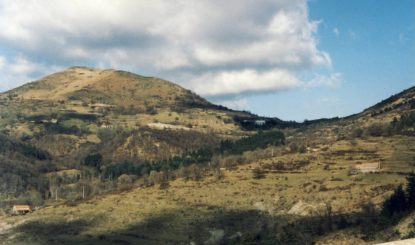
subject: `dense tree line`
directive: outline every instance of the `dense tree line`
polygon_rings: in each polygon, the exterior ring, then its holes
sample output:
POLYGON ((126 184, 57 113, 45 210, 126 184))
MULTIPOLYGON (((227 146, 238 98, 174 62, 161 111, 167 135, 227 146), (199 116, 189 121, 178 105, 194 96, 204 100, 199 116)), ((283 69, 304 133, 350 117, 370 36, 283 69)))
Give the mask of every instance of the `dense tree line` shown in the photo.
POLYGON ((0 195, 6 196, 11 203, 24 203, 40 205, 47 199, 71 201, 116 189, 124 190, 139 178, 146 185, 160 184, 160 188, 168 188, 170 180, 176 178, 199 180, 205 175, 207 171, 211 171, 218 179, 223 178, 223 174, 220 170, 217 160, 220 155, 229 155, 225 158, 236 164, 241 164, 235 157, 245 152, 273 145, 280 145, 284 143, 284 133, 276 131, 260 132, 254 135, 234 141, 224 141, 216 147, 211 146, 194 150, 189 150, 183 154, 166 159, 152 162, 143 160, 127 160, 109 163, 105 161, 103 152, 98 151, 87 154, 83 158, 75 176, 69 172, 58 173, 52 172, 57 170, 48 154, 28 144, 16 140, 12 140, 4 135, 0 135, 0 163, 0 195), (17 159, 8 159, 8 155, 19 158, 17 159))
POLYGON ((161 171, 172 171, 187 167, 193 164, 205 165, 210 162, 215 155, 239 155, 247 151, 251 151, 260 148, 265 148, 272 145, 276 145, 277 146, 285 143, 285 138, 283 133, 279 131, 272 131, 268 132, 260 132, 252 136, 242 138, 235 141, 226 140, 222 141, 217 148, 203 148, 198 150, 190 151, 184 154, 167 159, 153 162, 143 161, 135 161, 127 160, 116 163, 113 163, 105 166, 101 166, 102 162, 102 156, 98 153, 88 155, 83 162, 85 166, 94 168, 98 172, 102 171, 102 175, 106 178, 115 179, 124 174, 129 174, 139 176, 148 175, 152 171, 160 172, 161 171))
POLYGON ((409 136, 415 136, 413 129, 415 128, 415 111, 411 111, 413 112, 408 112, 403 114, 400 118, 395 117, 390 123, 374 123, 365 128, 361 128, 359 127, 352 130, 350 136, 353 138, 359 138, 365 136, 379 137, 382 136, 390 136, 398 134, 409 136))
MULTIPOLYGON (((173 171, 178 169, 187 167, 193 164, 205 164, 211 160, 213 155, 213 151, 206 149, 196 150, 180 156, 176 156, 172 158, 151 163, 147 161, 143 162, 134 162, 126 160, 119 163, 114 163, 103 167, 102 171, 103 177, 111 179, 115 179, 124 174, 134 175, 138 176, 149 175, 153 171, 159 172, 162 171, 173 171)), ((92 158, 89 155, 88 158, 92 158)))
POLYGON ((412 128, 415 126, 415 113, 414 111, 403 114, 399 119, 396 118, 396 116, 392 122, 391 121, 391 126, 395 132, 400 133, 404 131, 405 129, 412 128))
POLYGON ((46 177, 39 173, 38 169, 33 165, 24 161, 8 159, 0 156, 0 196, 3 196, 3 198, 11 198, 20 196, 24 195, 30 189, 38 191, 44 198, 48 189, 48 181, 46 177))
POLYGON ((276 146, 281 145, 285 143, 285 138, 284 134, 280 131, 270 131, 266 132, 260 131, 254 135, 249 137, 245 137, 236 141, 232 141, 228 140, 221 141, 219 148, 219 152, 222 154, 233 154, 237 155, 241 154, 246 151, 251 151, 260 148, 265 148, 272 145, 276 146))
POLYGON ((32 158, 34 158, 38 160, 43 160, 50 159, 50 155, 45 151, 38 148, 29 144, 24 143, 17 140, 12 139, 3 134, 0 133, 0 154, 2 154, 6 155, 11 152, 20 154, 25 157, 32 158))
POLYGON ((64 125, 60 123, 43 123, 45 131, 46 132, 50 134, 60 134, 79 135, 77 136, 89 133, 89 130, 86 128, 81 128, 75 125, 67 126, 64 125))
POLYGON ((401 184, 395 190, 393 194, 385 201, 383 205, 382 214, 389 216, 398 215, 406 212, 415 210, 415 175, 413 172, 407 176, 407 184, 405 190, 401 184))

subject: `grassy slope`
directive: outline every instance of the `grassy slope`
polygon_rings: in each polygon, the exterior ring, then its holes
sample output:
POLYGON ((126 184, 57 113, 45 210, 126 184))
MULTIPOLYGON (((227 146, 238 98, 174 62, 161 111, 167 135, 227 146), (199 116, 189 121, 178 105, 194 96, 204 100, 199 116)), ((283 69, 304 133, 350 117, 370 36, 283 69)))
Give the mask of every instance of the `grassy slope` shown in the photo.
MULTIPOLYGON (((357 115, 330 123, 315 125, 297 131, 287 130, 288 141, 306 143, 314 148, 306 154, 291 153, 283 147, 250 153, 249 163, 232 170, 226 170, 225 179, 217 182, 212 176, 198 182, 175 180, 167 191, 155 187, 137 188, 130 192, 97 197, 73 207, 51 201, 50 206, 24 217, 5 217, 0 225, 0 242, 12 244, 64 244, 100 242, 127 244, 142 243, 151 244, 201 242, 207 241, 215 231, 223 229, 227 238, 241 232, 243 241, 247 243, 256 239, 271 236, 262 234, 264 225, 268 227, 268 233, 279 232, 282 228, 276 224, 291 222, 299 227, 305 218, 300 215, 323 216, 327 202, 332 206, 335 214, 352 214, 360 210, 361 205, 370 201, 379 205, 404 178, 401 173, 413 170, 414 148, 414 138, 402 136, 370 138, 349 141, 344 139, 354 128, 367 126, 374 122, 389 123, 394 117, 412 109, 408 106, 414 96, 408 92, 357 115), (361 163, 381 162, 382 172, 373 174, 348 175, 350 169, 361 163), (286 165, 295 164, 300 161, 309 163, 305 166, 285 171, 275 170, 280 162, 286 165), (252 169, 257 167, 268 171, 265 179, 256 180, 252 179, 252 169), (383 111, 395 104, 400 105, 391 110, 383 111), (382 110, 379 114, 371 115, 382 110)), ((99 71, 76 68, 69 73, 57 74, 36 85, 38 92, 33 92, 32 84, 11 92, 18 95, 11 101, 4 99, 1 112, 8 111, 8 115, 0 121, 10 134, 18 137, 43 130, 40 126, 31 127, 27 121, 19 120, 19 115, 58 113, 61 109, 101 115, 102 111, 91 106, 97 102, 124 107, 145 110, 149 107, 157 107, 157 113, 153 115, 145 112, 132 115, 118 115, 111 113, 102 116, 102 121, 116 127, 129 128, 140 127, 156 121, 171 124, 187 125, 192 123, 192 130, 202 133, 213 132, 218 135, 237 136, 243 134, 234 124, 225 122, 233 115, 216 109, 208 110, 189 107, 184 110, 172 111, 171 107, 178 104, 177 99, 164 91, 165 83, 161 80, 144 95, 141 89, 152 84, 143 83, 125 97, 136 78, 130 74, 118 74, 113 71, 99 71), (121 75, 122 81, 115 85, 110 82, 119 79, 121 75), (60 83, 60 89, 55 88, 57 79, 60 83), (85 86, 87 92, 79 87, 85 86), (65 100, 71 96, 74 100, 65 100)), ((75 135, 55 134, 32 141, 45 148, 53 149, 53 155, 81 155, 79 149, 100 148, 98 137, 98 126, 91 123, 85 123, 91 133, 87 135, 75 135)), ((347 239, 352 244, 363 243, 360 230, 351 228, 346 231, 337 231, 321 236, 314 234, 306 239, 329 243, 347 239)), ((122 156, 142 149, 142 145, 129 145, 119 151, 122 156)), ((379 240, 398 238, 397 234, 388 236, 379 235, 379 240)), ((178 89, 178 94, 194 97, 184 90, 178 89)), ((67 121, 78 125, 86 122, 67 121)), ((121 140, 120 146, 128 142, 121 140)), ((127 137, 129 143, 135 141, 127 137)), ((9 94, 2 94, 5 99, 9 94)))
POLYGON ((216 106, 189 91, 184 89, 177 85, 157 78, 145 77, 122 71, 93 69, 75 67, 49 76, 0 95, 0 128, 8 135, 17 139, 24 138, 27 142, 40 147, 48 151, 56 161, 72 165, 80 160, 79 156, 84 156, 90 151, 103 148, 101 144, 106 144, 108 140, 101 137, 104 126, 111 127, 105 131, 132 133, 130 137, 126 137, 118 142, 109 142, 115 146, 111 149, 105 148, 108 162, 120 159, 120 155, 135 156, 140 153, 139 159, 156 160, 161 157, 166 158, 182 153, 188 149, 193 149, 200 146, 186 145, 179 147, 167 141, 159 141, 159 137, 148 137, 144 141, 141 133, 133 133, 145 127, 157 128, 157 123, 162 123, 179 127, 188 131, 187 135, 193 134, 197 142, 199 135, 209 133, 209 138, 216 137, 231 137, 244 134, 232 119, 233 115, 243 113, 230 111, 216 106), (92 115, 96 120, 87 120, 80 118, 67 118, 70 113, 92 115), (47 129, 43 120, 51 121, 58 119, 57 127, 53 125, 54 130, 47 129), (156 150, 164 153, 157 156, 153 154, 156 150), (70 127, 75 127, 80 132, 72 132, 70 127), (164 149, 170 147, 170 152, 164 149))
MULTIPOLYGON (((180 243, 194 241, 199 243, 208 240, 212 230, 224 230, 227 237, 234 235, 238 232, 242 233, 241 241, 253 241, 261 231, 263 224, 275 223, 298 222, 304 218, 300 214, 320 215, 324 214, 325 203, 332 203, 334 214, 359 212, 362 204, 372 201, 376 204, 380 204, 396 185, 404 182, 404 177, 396 171, 409 171, 414 167, 407 162, 414 157, 413 138, 399 136, 390 138, 370 138, 353 143, 346 141, 339 141, 330 146, 327 150, 302 154, 283 153, 284 149, 276 150, 277 157, 271 157, 270 148, 261 152, 262 160, 241 166, 235 170, 226 170, 224 181, 218 181, 210 176, 199 182, 177 180, 173 182, 168 190, 159 190, 158 187, 138 188, 131 191, 94 198, 76 206, 54 205, 24 217, 4 218, 6 223, 21 223, 0 238, 4 242, 11 238, 10 243, 23 242, 37 244, 72 243, 87 244, 91 242, 130 244, 142 242, 147 244, 180 243), (300 159, 310 159, 310 165, 293 171, 269 171, 264 179, 253 180, 251 168, 261 165, 266 170, 270 164, 280 161, 288 162, 300 159), (382 173, 372 174, 348 175, 349 168, 363 161, 382 161, 382 173), (299 200, 307 205, 299 205, 299 200), (292 210, 297 203, 297 210, 292 210), (323 166, 330 165, 329 170, 323 166)), ((317 241, 325 241, 329 238, 330 243, 346 238, 363 243, 359 230, 344 231, 342 236, 334 236, 312 237, 317 241)))

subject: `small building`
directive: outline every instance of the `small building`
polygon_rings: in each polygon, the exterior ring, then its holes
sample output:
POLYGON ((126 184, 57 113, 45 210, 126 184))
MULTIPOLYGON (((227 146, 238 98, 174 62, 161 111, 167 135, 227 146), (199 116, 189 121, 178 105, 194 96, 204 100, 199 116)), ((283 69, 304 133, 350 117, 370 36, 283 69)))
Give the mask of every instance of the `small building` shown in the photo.
POLYGON ((15 215, 24 215, 28 213, 32 212, 32 210, 30 206, 28 205, 14 205, 12 209, 12 214, 15 215))
POLYGON ((105 123, 101 125, 100 128, 113 128, 113 125, 109 124, 105 124, 105 123))
POLYGON ((255 120, 254 123, 256 126, 264 126, 266 124, 266 120, 255 120))

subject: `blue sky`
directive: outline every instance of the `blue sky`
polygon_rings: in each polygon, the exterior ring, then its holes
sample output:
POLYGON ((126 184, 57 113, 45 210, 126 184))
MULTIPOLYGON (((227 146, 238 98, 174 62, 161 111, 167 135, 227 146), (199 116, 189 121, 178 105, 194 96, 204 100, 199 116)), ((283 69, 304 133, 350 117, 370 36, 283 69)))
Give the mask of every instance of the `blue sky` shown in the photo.
POLYGON ((8 90, 51 73, 76 65, 128 70, 144 75, 161 77, 193 90, 212 101, 237 109, 244 109, 260 115, 279 117, 286 120, 299 120, 349 115, 355 113, 415 84, 415 0, 256 0, 230 0, 225 2, 217 0, 182 1, 176 2, 165 0, 143 1, 121 0, 117 1, 81 0, 66 1, 62 0, 26 1, 20 0, 0 0, 0 91, 8 90))
POLYGON ((322 88, 291 90, 249 99, 250 109, 260 114, 278 116, 285 119, 294 119, 299 120, 323 117, 344 116, 359 112, 393 94, 415 85, 415 0, 350 0, 346 1, 317 0, 308 2, 310 19, 321 21, 317 35, 319 42, 319 48, 329 53, 333 62, 332 69, 342 74, 342 80, 339 85, 334 88, 322 88), (266 108, 265 104, 273 104, 275 109, 266 108))

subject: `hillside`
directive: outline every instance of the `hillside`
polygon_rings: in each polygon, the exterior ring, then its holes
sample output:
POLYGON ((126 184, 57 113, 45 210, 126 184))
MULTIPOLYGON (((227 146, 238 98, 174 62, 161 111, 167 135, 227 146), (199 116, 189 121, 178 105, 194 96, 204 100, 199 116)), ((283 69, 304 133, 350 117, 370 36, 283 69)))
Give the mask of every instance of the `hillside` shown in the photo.
MULTIPOLYGON (((192 242, 201 244, 212 239, 212 244, 216 244, 223 240, 231 244, 250 244, 258 241, 262 244, 303 244, 307 241, 314 241, 319 244, 364 244, 397 239, 401 237, 409 237, 413 228, 404 224, 377 227, 364 221, 374 215, 361 209, 370 201, 379 209, 384 199, 388 197, 399 183, 404 183, 405 177, 402 172, 409 171, 412 167, 407 160, 415 157, 412 138, 397 136, 389 138, 369 138, 357 140, 357 144, 342 140, 329 145, 328 149, 302 153, 279 147, 246 152, 242 155, 229 156, 219 159, 219 166, 226 169, 219 176, 216 169, 205 170, 204 177, 197 178, 190 175, 171 173, 172 178, 168 186, 162 188, 160 182, 151 178, 138 180, 125 189, 124 185, 131 182, 117 184, 118 192, 88 198, 74 202, 63 199, 48 202, 48 206, 23 217, 9 217, 4 219, 2 226, 4 230, 0 238, 5 244, 15 244, 19 242, 26 244, 71 244, 75 242, 79 244, 135 244, 139 243, 152 244, 180 244, 192 242), (350 173, 362 163, 372 163, 382 161, 382 170, 374 173, 350 173), (329 228, 327 209, 331 212, 333 228, 329 228), (255 169, 261 169, 263 177, 257 175, 255 169), (51 231, 57 235, 50 236, 51 231), (403 233, 395 233, 399 229, 403 233), (150 181, 156 181, 154 185, 150 181)), ((101 187, 96 183, 94 188, 87 185, 88 193, 98 192, 101 187)), ((75 189, 79 197, 83 190, 79 186, 75 189)))
POLYGON ((414 109, 415 89, 411 88, 357 114, 348 117, 307 121, 303 123, 285 122, 275 118, 258 117, 249 113, 234 111, 213 104, 175 84, 156 78, 145 77, 121 71, 74 67, 20 87, 0 95, 0 163, 1 173, 0 240, 2 244, 274 244, 367 244, 413 237, 415 230, 410 220, 413 215, 409 206, 403 211, 388 210, 384 204, 400 184, 407 185, 406 177, 414 170, 415 148, 415 116, 414 109), (25 216, 9 216, 10 206, 17 203, 28 203, 38 209, 34 212, 25 216), (256 121, 266 124, 260 127, 256 121))
POLYGON ((82 67, 73 67, 66 70, 51 75, 8 92, 4 95, 14 97, 18 100, 34 100, 62 102, 70 101, 74 104, 87 105, 93 109, 108 109, 115 108, 127 114, 137 114, 145 112, 154 113, 158 110, 162 110, 179 111, 188 109, 205 108, 223 110, 227 109, 211 103, 191 92, 175 84, 161 79, 150 77, 146 77, 123 71, 119 71, 110 69, 104 70, 82 67))
POLYGON ((65 162, 77 162, 79 156, 98 149, 105 149, 106 161, 130 159, 151 161, 165 159, 188 151, 202 148, 201 143, 208 146, 216 143, 219 136, 243 134, 239 126, 234 122, 233 117, 239 115, 253 117, 245 113, 235 112, 211 103, 193 93, 174 84, 157 78, 145 77, 122 71, 73 67, 7 92, 0 95, 0 123, 3 133, 17 139, 21 139, 30 144, 36 145, 49 153, 55 160, 65 162), (179 136, 183 138, 182 144, 176 144, 179 136), (169 131, 161 134, 157 131, 169 131), (206 135, 206 131, 214 133, 206 135))
POLYGON ((411 87, 380 102, 375 105, 368 108, 359 113, 341 118, 337 117, 328 119, 319 119, 310 121, 306 121, 303 123, 305 135, 313 134, 321 138, 332 139, 346 139, 351 137, 349 136, 358 137, 362 136, 365 131, 372 136, 389 136, 397 134, 404 135, 415 135, 415 87, 411 87))

